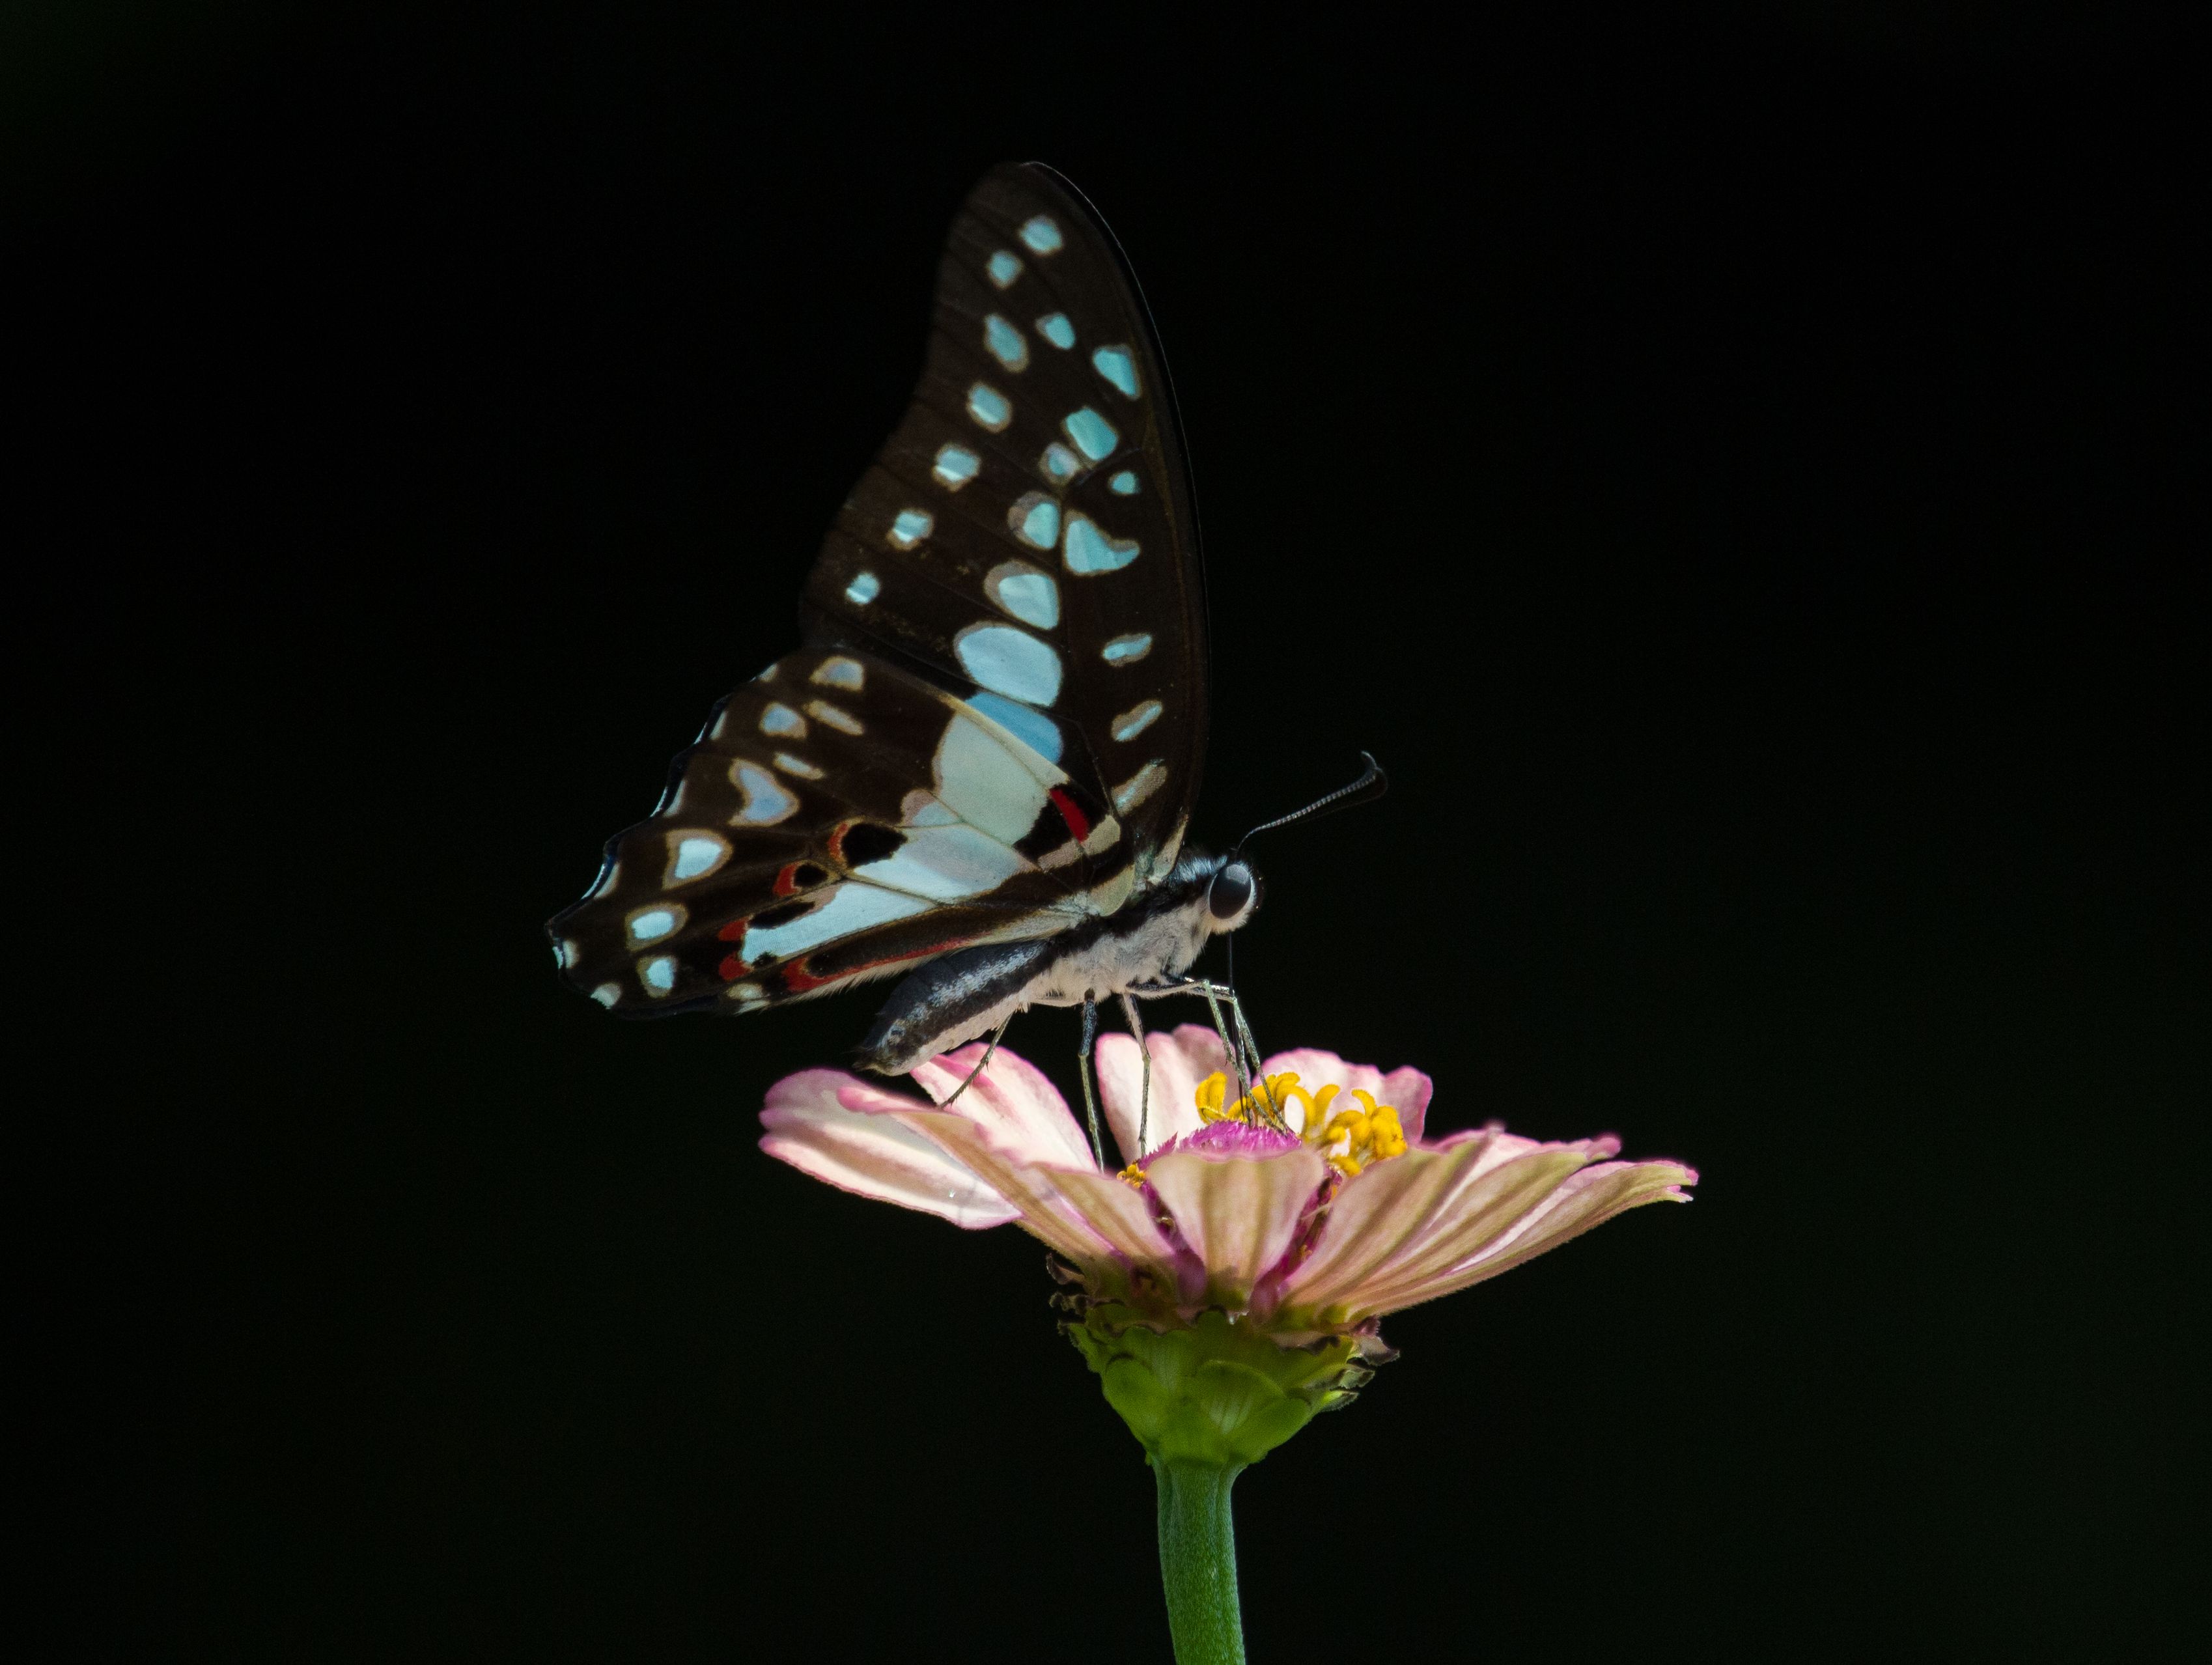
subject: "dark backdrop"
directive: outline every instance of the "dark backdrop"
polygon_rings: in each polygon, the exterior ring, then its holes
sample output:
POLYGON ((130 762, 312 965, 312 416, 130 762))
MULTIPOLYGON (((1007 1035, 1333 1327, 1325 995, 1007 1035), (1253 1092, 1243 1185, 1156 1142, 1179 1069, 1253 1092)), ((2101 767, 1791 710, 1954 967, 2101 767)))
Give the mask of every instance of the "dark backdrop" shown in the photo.
MULTIPOLYGON (((1206 518, 1218 657, 1202 834, 1221 840, 1383 757, 1396 785, 1381 806, 1277 839, 1239 966, 1261 1036, 1433 1073, 1436 1124, 1624 1139, 1705 1170, 1694 1206, 1638 1212, 1504 1279, 1389 1324, 1405 1358, 1238 1489, 1254 1656, 2145 1657, 2203 1580, 2184 1505, 2203 1480, 2195 1138, 2205 1104, 2202 270, 2180 151, 2195 69, 2155 24, 1841 24, 1823 9, 1369 36, 1006 9, 793 29, 704 7, 453 19, 58 12, 10 58, 9 207, 25 399, 62 512, 37 534, 33 727, 85 733, 30 826, 40 888, 62 915, 38 950, 84 1187, 26 1279, 63 1340, 46 1358, 78 1402, 52 1537, 88 1585, 55 1634, 84 1654, 276 1658, 1162 1657, 1149 1474, 1048 1312, 1042 1251, 1012 1230, 970 1237, 806 1182, 752 1146, 764 1086, 858 1038, 867 994, 750 1021, 621 1025, 556 986, 541 934, 717 696, 787 647, 802 570, 915 375, 942 227, 989 161, 1042 156, 1095 196, 1142 272, 1179 380, 1206 518)), ((1066 1074, 1073 1021, 1042 1014, 1015 1041, 1066 1074)))

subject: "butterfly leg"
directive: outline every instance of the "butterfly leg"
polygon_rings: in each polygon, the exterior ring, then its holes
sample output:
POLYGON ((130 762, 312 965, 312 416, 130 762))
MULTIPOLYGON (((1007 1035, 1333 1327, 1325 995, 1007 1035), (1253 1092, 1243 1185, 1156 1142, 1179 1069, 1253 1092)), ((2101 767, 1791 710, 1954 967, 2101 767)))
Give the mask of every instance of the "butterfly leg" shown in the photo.
MULTIPOLYGON (((1231 1053, 1241 1053, 1244 1066, 1255 1079, 1260 1076, 1262 1056, 1238 995, 1233 987, 1202 979, 1188 979, 1162 992, 1198 994, 1206 998, 1210 1004, 1217 1000, 1225 1004, 1235 1018, 1239 1046, 1230 1047, 1231 1053)), ((1215 1012, 1217 1029, 1221 1027, 1218 1011, 1215 1012)), ((1223 1038, 1225 1047, 1231 1046, 1224 1032, 1223 1038)))
POLYGON ((1175 981, 1132 988, 1130 994, 1139 999, 1155 999, 1174 994, 1199 995, 1206 1000, 1237 1080, 1238 1100, 1249 1095, 1253 1080, 1261 1079, 1261 1054, 1234 988, 1203 979, 1184 977, 1175 981), (1232 1041, 1222 1009, 1224 1003, 1235 1019, 1236 1039, 1232 1041))
POLYGON ((956 1090, 939 1108, 949 1108, 967 1089, 988 1064, 1013 1015, 1010 1012, 993 1033, 984 1054, 956 1090))
POLYGON ((1250 1068, 1255 1079, 1261 1079, 1262 1057, 1240 1000, 1232 989, 1228 993, 1229 1004, 1236 1020, 1240 1039, 1248 1058, 1250 1068))
MULTIPOLYGON (((1239 999, 1233 989, 1207 982, 1201 985, 1211 1006, 1218 1000, 1224 1000, 1235 1021, 1238 1042, 1229 1048, 1237 1062, 1240 1087, 1257 1098, 1263 1118, 1279 1131, 1288 1131, 1287 1123, 1266 1081, 1261 1057, 1239 999)), ((1213 1013, 1218 1030, 1222 1026, 1218 1008, 1213 1013)))
MULTIPOLYGON (((1231 1062, 1236 1078, 1237 1102, 1240 1103, 1249 1097, 1251 1089, 1244 1056, 1238 1042, 1232 1042, 1224 1024, 1217 986, 1201 980, 1196 987, 1206 1001, 1217 1030, 1231 1062)), ((1229 997, 1232 1011, 1235 1007, 1235 998, 1232 993, 1229 997)))
POLYGON ((1149 1085, 1151 1072, 1149 1050, 1135 1002, 1130 993, 1124 991, 1119 997, 1124 1015, 1139 1048, 1141 1062, 1139 1125, 1138 1132, 1136 1161, 1140 1162, 1148 1146, 1149 1085))
POLYGON ((1083 1004, 1082 1037, 1079 1055, 1079 1073, 1082 1085, 1088 1121, 1090 1143, 1101 1171, 1104 1170, 1097 1105, 1091 1079, 1091 1064, 1097 1025, 1096 1000, 1092 991, 1086 990, 1083 1004))
POLYGON ((1138 999, 1157 999, 1178 994, 1195 994, 1206 999, 1237 1083, 1237 1101, 1241 1102, 1249 1092, 1245 1055, 1238 1042, 1233 1042, 1221 1013, 1220 997, 1225 996, 1233 1009, 1237 1005, 1235 993, 1206 980, 1185 977, 1170 982, 1134 987, 1128 992, 1138 999))

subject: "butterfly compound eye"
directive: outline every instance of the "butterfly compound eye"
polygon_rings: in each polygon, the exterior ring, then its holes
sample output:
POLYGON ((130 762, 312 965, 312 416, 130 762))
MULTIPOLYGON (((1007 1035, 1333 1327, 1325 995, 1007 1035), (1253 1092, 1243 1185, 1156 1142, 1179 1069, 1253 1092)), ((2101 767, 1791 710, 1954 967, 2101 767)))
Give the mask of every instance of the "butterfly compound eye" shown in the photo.
POLYGON ((1252 872, 1243 861, 1227 864, 1212 879, 1208 895, 1208 910, 1217 921, 1228 921, 1235 918, 1246 908, 1253 895, 1255 882, 1252 872))

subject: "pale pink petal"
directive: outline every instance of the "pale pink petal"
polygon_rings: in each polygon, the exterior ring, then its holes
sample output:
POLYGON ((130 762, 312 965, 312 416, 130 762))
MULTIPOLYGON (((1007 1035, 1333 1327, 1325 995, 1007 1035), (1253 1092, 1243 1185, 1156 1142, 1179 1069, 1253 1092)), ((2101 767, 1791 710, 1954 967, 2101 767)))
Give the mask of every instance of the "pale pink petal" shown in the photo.
POLYGON ((1146 1164, 1147 1179, 1173 1218, 1186 1243, 1205 1267, 1207 1284, 1204 1299, 1232 1307, 1245 1305, 1254 1284, 1282 1258, 1297 1226, 1302 1210, 1313 1195, 1328 1170, 1321 1158, 1307 1149, 1295 1148, 1267 1157, 1215 1156, 1200 1150, 1176 1149, 1146 1164))
MULTIPOLYGON (((1357 1310, 1362 1316, 1388 1310, 1396 1291, 1441 1275, 1511 1231, 1527 1216, 1547 1205, 1574 1173, 1595 1158, 1587 1145, 1543 1145, 1462 1180, 1409 1231, 1404 1212, 1394 1208, 1370 1210, 1366 1229, 1370 1235, 1405 1231, 1388 1260, 1353 1275, 1348 1264, 1338 1267, 1336 1277, 1285 1291, 1289 1299, 1357 1310)), ((1340 1206, 1350 1205, 1341 1220, 1333 1209, 1328 1231, 1361 1215, 1356 1180, 1338 1200, 1340 1206)))
POLYGON ((1127 1260, 1155 1273, 1165 1289, 1175 1290, 1176 1252, 1153 1218, 1152 1206, 1139 1188, 1117 1176, 1091 1171, 1054 1170, 1053 1184, 1081 1212, 1086 1223, 1127 1260))
MULTIPOLYGON (((885 1114, 848 1107, 841 1102, 841 1088, 866 1086, 842 1072, 817 1068, 787 1077, 770 1088, 761 1119, 768 1131, 759 1143, 766 1152, 820 1180, 858 1194, 936 1215, 965 1229, 999 1225, 1018 1218, 1018 1212, 962 1163, 919 1133, 885 1114)), ((900 1110, 920 1108, 914 1099, 879 1092, 900 1110)))
POLYGON ((1433 1094, 1433 1080, 1424 1073, 1407 1065, 1384 1073, 1381 1089, 1374 1093, 1379 1103, 1391 1105, 1398 1111, 1401 1127, 1409 1143, 1419 1143, 1425 1135, 1425 1113, 1433 1094))
POLYGON ((1400 1124, 1409 1143, 1417 1142, 1424 1132, 1426 1109, 1433 1090, 1430 1077, 1407 1066, 1386 1073, 1372 1066, 1350 1063, 1332 1053, 1316 1048, 1297 1048, 1268 1057, 1262 1064, 1262 1075, 1270 1076, 1286 1071, 1297 1073, 1301 1088, 1316 1094, 1322 1086, 1334 1085, 1347 1091, 1357 1088, 1368 1091, 1378 1103, 1391 1105, 1398 1113, 1400 1124))
POLYGON ((1018 1161, 1059 1166, 1095 1167, 1086 1136, 1048 1078, 1025 1060, 1003 1048, 994 1053, 989 1066, 961 1092, 961 1085, 984 1054, 985 1042, 976 1042, 918 1065, 909 1075, 939 1104, 976 1124, 1002 1153, 1018 1161))
MULTIPOLYGON (((884 1086, 879 1079, 827 1070, 801 1073, 836 1077, 837 1084, 836 1096, 841 1107, 860 1115, 891 1115, 927 1107, 927 1103, 910 1094, 895 1091, 884 1086)), ((775 1090, 771 1089, 770 1102, 775 1102, 775 1090)))
POLYGON ((900 1120, 931 1139, 968 1167, 1018 1211, 1020 1225, 1079 1267, 1110 1261, 1112 1246, 1106 1236, 1090 1224, 1082 1208, 1062 1193, 1057 1182, 1063 1172, 1097 1170, 1085 1164, 1085 1170, 1054 1169, 1019 1160, 998 1147, 974 1121, 953 1110, 913 1108, 902 1115, 900 1120))
POLYGON ((1661 1200, 1689 1201, 1680 1187, 1696 1182, 1696 1171, 1669 1161, 1603 1164, 1572 1175, 1549 1198, 1506 1232, 1441 1273, 1417 1280, 1393 1280, 1387 1291, 1361 1291, 1355 1303, 1362 1317, 1395 1311, 1481 1282, 1552 1249, 1631 1208, 1661 1200))
POLYGON ((1586 1146, 1540 1146, 1500 1133, 1437 1150, 1416 1148, 1399 1157, 1371 1164, 1345 1185, 1328 1207, 1313 1254, 1286 1279, 1281 1298, 1288 1305, 1334 1309, 1346 1306, 1409 1263, 1419 1261, 1441 1236, 1463 1231, 1471 1218, 1486 1221, 1493 1236, 1541 1200, 1558 1182, 1593 1158, 1586 1146))
MULTIPOLYGON (((1468 1177, 1484 1173, 1518 1157, 1545 1147, 1542 1141, 1506 1132, 1502 1123, 1494 1121, 1480 1127, 1461 1130, 1426 1143, 1425 1148, 1431 1152, 1454 1150, 1470 1144, 1480 1147, 1480 1153, 1468 1177)), ((1607 1134, 1593 1139, 1572 1142, 1578 1147, 1588 1147, 1593 1160, 1617 1154, 1619 1145, 1617 1139, 1607 1134)))
POLYGON ((1319 1224, 1316 1241, 1305 1260, 1285 1278, 1280 1301, 1303 1307, 1328 1306, 1363 1279, 1376 1275, 1439 1217, 1444 1202, 1486 1154, 1486 1142, 1478 1139, 1441 1151, 1416 1148, 1394 1158, 1370 1164, 1333 1198, 1319 1224))
MULTIPOLYGON (((1196 1085, 1212 1073, 1226 1071, 1226 1053, 1216 1031, 1200 1025, 1183 1024, 1170 1031, 1148 1032, 1146 1045, 1152 1061, 1144 1150, 1157 1149, 1170 1139, 1194 1133, 1202 1123, 1195 1107, 1196 1085)), ((1096 1048, 1099 1090, 1115 1141, 1126 1162, 1141 1161, 1138 1143, 1142 1066, 1135 1040, 1126 1035, 1101 1036, 1096 1048)))

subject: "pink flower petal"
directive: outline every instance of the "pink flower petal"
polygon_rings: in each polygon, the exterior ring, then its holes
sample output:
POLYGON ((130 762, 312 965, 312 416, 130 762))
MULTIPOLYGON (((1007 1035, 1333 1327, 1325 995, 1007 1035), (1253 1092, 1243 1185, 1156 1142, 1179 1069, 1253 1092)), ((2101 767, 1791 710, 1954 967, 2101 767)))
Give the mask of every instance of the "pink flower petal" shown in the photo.
POLYGON ((915 1109, 903 1113, 899 1120, 930 1138, 972 1170, 1018 1212, 1018 1223, 1031 1234, 1079 1266, 1091 1266, 1111 1260, 1113 1245, 1105 1233, 1092 1225, 1082 1207, 1063 1193, 1058 1182, 1064 1173, 1097 1171, 1085 1157, 1083 1169, 1052 1168, 1024 1161, 999 1148, 975 1122, 953 1110, 915 1109))
MULTIPOLYGON (((1440 1237, 1452 1236, 1455 1243, 1472 1227, 1494 1237, 1535 1206, 1563 1179, 1591 1158, 1584 1146, 1539 1146, 1498 1133, 1441 1150, 1419 1149, 1371 1164, 1346 1183, 1328 1207, 1313 1254, 1286 1279, 1281 1299, 1288 1305, 1368 1310, 1369 1291, 1382 1288, 1407 1264, 1423 1264, 1440 1237)), ((1437 1266, 1448 1266, 1475 1245, 1454 1248, 1437 1266)))
POLYGON ((952 1097, 983 1054, 986 1044, 978 1041, 918 1065, 909 1075, 941 1107, 951 1099, 951 1113, 963 1116, 982 1130, 999 1151, 1018 1161, 1058 1166, 1095 1167, 1087 1138, 1048 1078, 1025 1060, 1003 1048, 994 1054, 989 1066, 955 1100, 952 1097))
POLYGON ((1544 1146, 1466 1180, 1455 1188, 1435 1219, 1405 1243, 1387 1264, 1333 1296, 1331 1303, 1348 1304, 1364 1316, 1393 1310, 1401 1293, 1443 1275, 1504 1241, 1531 1216, 1553 1205, 1577 1171, 1594 1158, 1590 1150, 1571 1146, 1544 1146))
POLYGON ((1080 1212, 1087 1224, 1128 1261, 1152 1272, 1165 1289, 1176 1289, 1177 1252, 1153 1218, 1152 1206, 1139 1188, 1117 1177, 1094 1171, 1054 1171, 1052 1182, 1080 1212))
MULTIPOLYGON (((817 1068, 787 1077, 770 1088, 761 1119, 768 1131, 759 1143, 766 1152, 820 1180, 857 1194, 931 1213, 967 1230, 999 1225, 1018 1218, 1018 1212, 967 1167, 926 1137, 885 1114, 848 1108, 841 1102, 840 1089, 866 1086, 842 1072, 817 1068)), ((915 1101, 888 1093, 878 1093, 901 1109, 919 1108, 915 1101)))
POLYGON ((1347 1184, 1332 1206, 1314 1255, 1285 1280, 1282 1304, 1329 1316, 1331 1322, 1358 1322, 1480 1280, 1564 1241, 1629 1206, 1673 1196, 1695 1176, 1677 1164, 1609 1164, 1619 1142, 1608 1137, 1566 1144, 1541 1144, 1494 1132, 1372 1165, 1347 1184))
POLYGON ((1386 1073, 1371 1066, 1349 1063, 1334 1054, 1316 1048, 1297 1048, 1267 1058, 1262 1064, 1262 1075, 1271 1076, 1286 1070, 1298 1073, 1301 1087, 1316 1094, 1323 1085, 1334 1085, 1346 1091, 1362 1089, 1371 1094, 1378 1103, 1390 1105, 1397 1110, 1401 1128, 1409 1143, 1419 1142, 1424 1133, 1426 1109, 1434 1089, 1430 1077, 1407 1066, 1386 1073))
POLYGON ((1424 1073, 1407 1065, 1385 1073, 1380 1091, 1371 1090, 1379 1102, 1397 1109, 1401 1129, 1409 1143, 1417 1143, 1425 1136, 1425 1112, 1433 1094, 1433 1080, 1424 1073))
POLYGON ((1203 1299, 1234 1308, 1247 1304, 1253 1285, 1283 1257, 1304 1210, 1328 1170, 1321 1158, 1301 1147, 1264 1157, 1216 1156, 1198 1149, 1182 1148, 1164 1154, 1146 1165, 1147 1180, 1172 1216, 1188 1247, 1204 1266, 1206 1283, 1203 1299))
MULTIPOLYGON (((1213 1072, 1226 1070, 1226 1054, 1215 1030, 1198 1024, 1182 1024, 1171 1031, 1147 1033, 1146 1044, 1152 1061, 1145 1150, 1156 1150, 1170 1139, 1194 1133, 1201 1124, 1194 1103, 1197 1084, 1213 1072)), ((1142 1066, 1134 1038, 1121 1034, 1101 1036, 1095 1049, 1100 1091, 1115 1141, 1126 1162, 1141 1161, 1138 1141, 1142 1066)))
POLYGON ((1669 1161, 1602 1164, 1571 1176, 1550 1197, 1508 1231, 1443 1273, 1419 1279, 1394 1279, 1389 1291, 1379 1293, 1379 1304, 1361 1303, 1363 1314, 1395 1311, 1481 1282, 1552 1249, 1631 1208, 1662 1200, 1688 1201, 1680 1187, 1696 1182, 1695 1170, 1669 1161))

